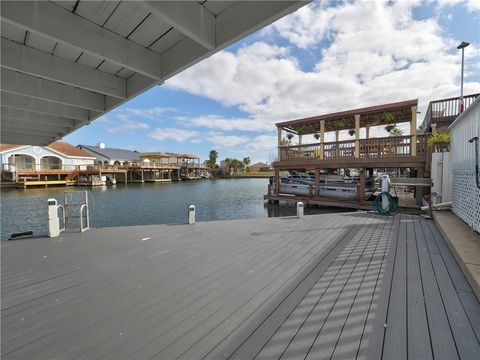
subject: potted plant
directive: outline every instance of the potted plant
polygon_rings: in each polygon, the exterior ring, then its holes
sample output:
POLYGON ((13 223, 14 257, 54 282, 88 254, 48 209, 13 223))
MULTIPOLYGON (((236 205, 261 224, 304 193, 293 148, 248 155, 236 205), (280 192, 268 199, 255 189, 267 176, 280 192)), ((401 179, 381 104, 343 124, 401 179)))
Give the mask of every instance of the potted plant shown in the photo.
POLYGON ((390 125, 385 126, 385 130, 390 133, 390 132, 396 128, 396 125, 392 124, 388 124, 390 125))
POLYGON ((347 124, 347 121, 344 119, 339 119, 335 121, 335 125, 334 123, 336 129, 340 130, 345 128, 347 124))
POLYGON ((434 135, 432 135, 429 139, 428 137, 427 143, 429 146, 433 146, 435 150, 435 152, 440 152, 449 151, 450 144, 451 140, 451 136, 450 132, 439 132, 434 135))
POLYGON ((352 130, 348 130, 350 131, 348 132, 350 136, 354 136, 355 134, 355 130, 354 129, 350 129, 352 130))

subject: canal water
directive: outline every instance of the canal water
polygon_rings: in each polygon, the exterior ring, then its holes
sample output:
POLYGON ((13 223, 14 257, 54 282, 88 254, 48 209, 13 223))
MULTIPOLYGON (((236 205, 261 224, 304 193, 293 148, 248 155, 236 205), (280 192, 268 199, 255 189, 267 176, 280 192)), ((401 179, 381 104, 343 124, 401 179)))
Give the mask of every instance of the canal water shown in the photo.
MULTIPOLYGON (((1 188, 1 239, 5 240, 13 233, 33 231, 35 235, 43 235, 47 233, 47 198, 55 198, 62 205, 65 191, 74 191, 87 190, 90 210, 90 227, 103 227, 171 223, 185 223, 187 219, 187 209, 189 204, 195 204, 197 221, 204 221, 263 217, 272 216, 287 216, 295 214, 295 205, 267 205, 262 198, 267 189, 268 179, 219 179, 217 180, 205 180, 192 182, 135 184, 97 187, 64 187, 17 189, 1 188)), ((307 209, 306 213, 319 213, 336 211, 332 209, 307 209)))

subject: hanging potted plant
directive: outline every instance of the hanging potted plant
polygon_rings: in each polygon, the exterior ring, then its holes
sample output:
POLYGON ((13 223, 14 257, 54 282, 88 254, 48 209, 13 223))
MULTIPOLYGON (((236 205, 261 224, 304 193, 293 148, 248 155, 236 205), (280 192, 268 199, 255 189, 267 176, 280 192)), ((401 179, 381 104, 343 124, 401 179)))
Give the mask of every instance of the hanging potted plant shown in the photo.
POLYGON ((290 141, 292 139, 294 135, 292 133, 288 133, 287 136, 287 137, 290 141))
POLYGON ((320 132, 319 134, 318 132, 314 134, 314 138, 317 140, 319 140, 320 136, 320 132))
POLYGON ((381 116, 381 118, 383 121, 388 123, 388 125, 384 127, 386 131, 389 132, 396 128, 396 125, 393 123, 395 119, 395 116, 390 112, 384 112, 381 116))
POLYGON ((354 129, 350 129, 352 130, 348 130, 350 131, 348 132, 350 136, 354 136, 355 134, 355 130, 354 129))
POLYGON ((344 119, 339 119, 335 121, 335 128, 339 130, 344 129, 347 125, 347 121, 344 119))

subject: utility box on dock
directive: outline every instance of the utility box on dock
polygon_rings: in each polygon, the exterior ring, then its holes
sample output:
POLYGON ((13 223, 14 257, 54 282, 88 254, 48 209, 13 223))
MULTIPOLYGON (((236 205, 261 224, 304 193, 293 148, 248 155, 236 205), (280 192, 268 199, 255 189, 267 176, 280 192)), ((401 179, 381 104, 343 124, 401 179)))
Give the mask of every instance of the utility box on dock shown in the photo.
POLYGON ((60 232, 60 224, 58 214, 58 209, 57 200, 52 198, 48 200, 48 236, 51 237, 55 237, 59 236, 60 232))
POLYGON ((297 217, 300 218, 304 216, 304 203, 302 202, 297 202, 296 206, 297 210, 297 217))

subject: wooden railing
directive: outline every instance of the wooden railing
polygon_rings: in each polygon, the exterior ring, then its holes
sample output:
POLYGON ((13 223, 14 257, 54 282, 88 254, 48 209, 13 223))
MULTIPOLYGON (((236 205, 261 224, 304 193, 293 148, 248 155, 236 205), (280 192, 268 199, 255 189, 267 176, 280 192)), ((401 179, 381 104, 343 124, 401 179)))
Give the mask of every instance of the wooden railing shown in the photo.
MULTIPOLYGON (((343 159, 355 159, 356 140, 346 140, 348 141, 328 142, 323 144, 319 143, 300 145, 286 146, 280 148, 281 160, 289 160, 299 158, 309 158, 322 160, 343 159)), ((360 139, 358 153, 360 158, 366 159, 385 158, 400 158, 412 156, 412 148, 411 146, 412 136, 399 136, 397 137, 388 137, 380 138, 360 139)), ((426 152, 426 136, 422 135, 417 136, 416 156, 424 156, 426 152)))
MULTIPOLYGON (((459 107, 460 105, 460 101, 459 97, 452 97, 454 98, 440 99, 442 100, 431 101, 428 106, 424 121, 425 126, 428 128, 432 122, 452 122, 460 113, 459 107)), ((464 96, 464 109, 470 106, 480 94, 473 94, 464 96)))

